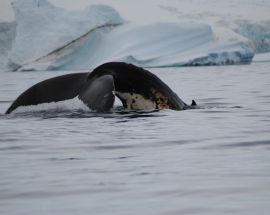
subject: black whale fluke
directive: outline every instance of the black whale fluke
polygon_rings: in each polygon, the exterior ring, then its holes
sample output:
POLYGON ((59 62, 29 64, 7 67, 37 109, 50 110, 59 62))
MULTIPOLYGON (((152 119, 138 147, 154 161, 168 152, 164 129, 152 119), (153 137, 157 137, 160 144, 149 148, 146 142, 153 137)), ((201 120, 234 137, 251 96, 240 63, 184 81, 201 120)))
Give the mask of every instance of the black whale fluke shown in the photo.
POLYGON ((93 80, 88 80, 87 84, 85 84, 85 87, 80 91, 79 95, 79 99, 81 99, 91 110, 95 110, 99 112, 102 112, 110 110, 113 106, 115 99, 114 92, 115 90, 113 77, 110 75, 105 75, 97 78, 93 80))
POLYGON ((8 109, 6 113, 10 113, 20 106, 37 105, 37 104, 61 101, 71 99, 77 96, 81 100, 92 110, 99 111, 108 111, 112 109, 114 103, 115 95, 122 101, 124 108, 133 109, 165 109, 182 110, 187 109, 191 106, 186 105, 170 88, 155 75, 144 69, 130 64, 119 62, 109 62, 111 63, 106 63, 96 68, 90 73, 77 73, 60 76, 45 80, 36 84, 28 89, 19 96, 8 109))
POLYGON ((34 85, 21 94, 12 104, 5 113, 10 113, 20 106, 26 106, 52 102, 62 101, 76 97, 79 93, 82 87, 82 86, 86 85, 88 73, 78 73, 72 74, 64 75, 48 79, 38 83, 34 85))

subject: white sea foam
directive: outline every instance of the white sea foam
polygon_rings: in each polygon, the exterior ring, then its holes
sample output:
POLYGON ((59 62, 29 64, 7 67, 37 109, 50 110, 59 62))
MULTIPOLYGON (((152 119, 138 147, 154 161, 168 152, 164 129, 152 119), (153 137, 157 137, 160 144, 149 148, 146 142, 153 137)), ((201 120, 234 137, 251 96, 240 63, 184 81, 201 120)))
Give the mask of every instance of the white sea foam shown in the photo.
POLYGON ((78 110, 88 112, 91 110, 77 97, 75 97, 75 98, 63 101, 46 103, 39 104, 37 105, 21 106, 14 110, 12 113, 17 113, 30 112, 52 111, 57 112, 69 111, 78 110))

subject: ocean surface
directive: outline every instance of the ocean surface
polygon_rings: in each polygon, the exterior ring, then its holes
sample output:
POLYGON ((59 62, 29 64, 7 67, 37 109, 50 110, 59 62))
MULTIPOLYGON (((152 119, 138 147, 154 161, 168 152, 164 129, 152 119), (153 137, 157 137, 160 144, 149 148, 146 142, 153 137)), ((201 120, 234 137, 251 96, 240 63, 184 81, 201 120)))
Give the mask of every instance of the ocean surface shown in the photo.
POLYGON ((0 214, 17 215, 40 214, 38 215, 65 214, 75 215, 94 214, 136 215, 141 214, 153 215, 206 214, 269 215, 270 208, 270 61, 241 66, 198 67, 149 69, 166 83, 188 104, 193 99, 200 105, 201 109, 181 111, 164 110, 156 112, 150 111, 135 112, 118 110, 110 114, 96 114, 82 109, 73 103, 59 105, 47 110, 34 111, 30 109, 6 116, 4 112, 18 95, 32 85, 44 79, 75 71, 11 72, 1 72, 0 83, 0 214))

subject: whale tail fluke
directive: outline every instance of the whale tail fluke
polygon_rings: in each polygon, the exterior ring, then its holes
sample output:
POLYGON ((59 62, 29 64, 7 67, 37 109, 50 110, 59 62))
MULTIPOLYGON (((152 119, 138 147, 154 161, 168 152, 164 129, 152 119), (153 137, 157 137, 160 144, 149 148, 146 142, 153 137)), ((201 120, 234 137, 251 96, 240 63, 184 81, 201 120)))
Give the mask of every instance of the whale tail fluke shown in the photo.
POLYGON ((57 77, 48 79, 38 83, 28 89, 19 96, 8 109, 6 113, 10 113, 20 106, 38 105, 38 104, 62 101, 77 97, 81 100, 92 110, 102 112, 112 110, 116 95, 121 101, 124 108, 137 110, 150 109, 171 109, 176 110, 195 109, 197 106, 196 102, 193 100, 191 105, 188 105, 181 100, 166 84, 155 75, 145 69, 129 64, 121 62, 110 62, 99 66, 90 73, 77 73, 59 76, 57 77))
POLYGON ((92 110, 100 112, 110 111, 112 109, 115 99, 114 90, 115 92, 114 82, 113 77, 110 75, 105 75, 93 80, 89 83, 85 85, 84 89, 82 89, 79 95, 79 99, 80 99, 92 110))
POLYGON ((11 105, 7 110, 6 115, 12 112, 16 109, 21 106, 37 105, 42 103, 46 103, 55 102, 61 101, 74 98, 78 95, 82 87, 86 82, 88 73, 76 73, 72 74, 69 74, 56 77, 45 80, 34 85, 21 94, 11 105))
POLYGON ((138 67, 134 65, 121 62, 111 62, 101 65, 96 68, 89 74, 88 78, 89 80, 106 75, 110 75, 113 77, 115 86, 115 95, 120 99, 123 104, 124 108, 141 110, 144 109, 164 109, 183 110, 186 104, 161 80, 157 76, 141 67, 138 67))

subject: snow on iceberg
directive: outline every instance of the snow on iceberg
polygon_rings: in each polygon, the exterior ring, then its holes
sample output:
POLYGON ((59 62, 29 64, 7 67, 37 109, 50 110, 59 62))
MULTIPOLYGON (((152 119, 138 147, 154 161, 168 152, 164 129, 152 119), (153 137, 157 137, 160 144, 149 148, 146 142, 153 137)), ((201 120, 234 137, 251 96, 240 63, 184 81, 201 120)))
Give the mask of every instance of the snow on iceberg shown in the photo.
POLYGON ((178 66, 244 64, 250 63, 254 54, 253 50, 249 48, 242 42, 217 42, 210 26, 206 24, 184 23, 155 23, 142 26, 129 23, 123 24, 123 20, 115 10, 108 6, 99 5, 91 6, 82 11, 68 11, 54 6, 45 0, 18 0, 13 3, 16 19, 16 36, 9 54, 9 61, 13 70, 61 70, 65 69, 76 70, 82 70, 91 68, 108 61, 122 61, 131 63, 145 67, 161 67, 178 66))

